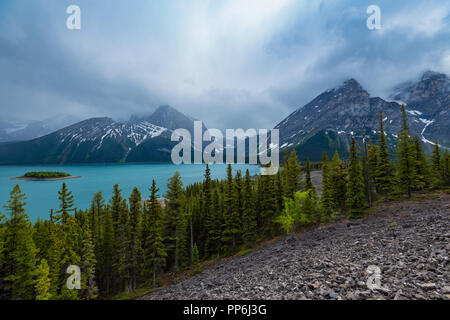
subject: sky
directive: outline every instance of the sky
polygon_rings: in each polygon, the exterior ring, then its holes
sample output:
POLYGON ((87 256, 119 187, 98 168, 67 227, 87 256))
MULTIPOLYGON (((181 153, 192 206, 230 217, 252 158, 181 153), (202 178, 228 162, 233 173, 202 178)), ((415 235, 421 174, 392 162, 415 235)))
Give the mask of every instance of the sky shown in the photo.
POLYGON ((151 0, 95 0, 0 0, 0 108, 2 121, 18 121, 41 120, 56 115, 72 115, 83 118, 104 116, 123 121, 133 114, 149 114, 159 106, 167 104, 192 117, 203 120, 208 128, 272 128, 292 112, 307 103, 325 90, 338 86, 347 79, 356 78, 371 95, 386 98, 393 87, 405 81, 417 79, 423 71, 430 70, 450 74, 450 0, 151 0), (81 10, 81 30, 69 30, 66 26, 68 5, 78 5, 81 10), (369 30, 365 24, 370 15, 366 12, 369 5, 378 5, 381 13, 381 29, 369 30))

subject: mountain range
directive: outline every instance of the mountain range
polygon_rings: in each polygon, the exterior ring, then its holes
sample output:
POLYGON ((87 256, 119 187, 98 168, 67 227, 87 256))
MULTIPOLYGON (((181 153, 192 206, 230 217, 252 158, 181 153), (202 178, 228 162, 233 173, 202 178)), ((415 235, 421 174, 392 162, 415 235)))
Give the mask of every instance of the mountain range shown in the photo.
MULTIPOLYGON (((387 100, 377 97, 373 97, 354 79, 347 80, 341 86, 324 91, 310 102, 296 110, 274 127, 280 130, 280 147, 282 151, 295 148, 302 162, 308 157, 313 161, 320 161, 325 150, 331 157, 337 149, 342 157, 347 157, 351 138, 355 137, 360 145, 365 141, 371 140, 377 143, 379 134, 379 111, 383 112, 386 136, 391 150, 395 148, 397 137, 401 124, 401 103, 406 105, 412 135, 418 135, 422 141, 426 151, 430 151, 435 140, 444 148, 450 147, 450 79, 444 74, 427 71, 418 80, 401 84, 395 87, 387 100)), ((129 121, 119 122, 107 117, 88 119, 27 141, 0 143, 0 165, 16 164, 110 163, 123 162, 170 162, 171 150, 176 143, 170 140, 173 129, 186 128, 193 136, 194 119, 167 105, 159 107, 153 114, 146 116, 132 116, 129 121)), ((0 123, 0 140, 3 128, 0 123)))
POLYGON ((406 105, 411 134, 420 136, 426 151, 430 152, 435 140, 445 148, 450 146, 450 80, 447 75, 429 71, 422 75, 418 81, 401 84, 393 89, 389 100, 384 100, 378 97, 373 97, 354 79, 347 80, 339 87, 325 91, 307 104, 299 108, 278 124, 275 128, 280 130, 280 141, 281 149, 290 149, 295 148, 301 160, 306 160, 306 156, 315 161, 320 161, 324 150, 331 156, 337 149, 342 157, 347 157, 351 138, 355 137, 358 142, 371 140, 377 143, 379 136, 379 112, 383 112, 383 119, 388 142, 391 150, 395 148, 398 133, 401 126, 401 104, 406 105))
POLYGON ((55 164, 78 163, 105 163, 128 162, 169 162, 172 148, 178 142, 171 142, 171 132, 178 128, 185 128, 193 132, 194 119, 184 115, 170 106, 161 106, 154 113, 147 117, 133 117, 127 122, 118 122, 106 117, 89 119, 69 126, 47 135, 28 141, 0 144, 0 164, 55 164))

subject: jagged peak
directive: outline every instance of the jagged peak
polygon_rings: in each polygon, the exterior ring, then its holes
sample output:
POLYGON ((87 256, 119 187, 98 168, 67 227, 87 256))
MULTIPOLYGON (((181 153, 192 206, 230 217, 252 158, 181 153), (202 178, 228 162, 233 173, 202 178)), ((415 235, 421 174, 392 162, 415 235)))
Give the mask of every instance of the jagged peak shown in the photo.
POLYGON ((337 89, 340 90, 356 90, 365 91, 361 85, 356 79, 352 78, 351 78, 343 82, 343 84, 337 89))
POLYGON ((448 78, 446 74, 437 72, 436 71, 426 70, 422 75, 420 79, 422 81, 424 81, 432 79, 444 79, 448 78))

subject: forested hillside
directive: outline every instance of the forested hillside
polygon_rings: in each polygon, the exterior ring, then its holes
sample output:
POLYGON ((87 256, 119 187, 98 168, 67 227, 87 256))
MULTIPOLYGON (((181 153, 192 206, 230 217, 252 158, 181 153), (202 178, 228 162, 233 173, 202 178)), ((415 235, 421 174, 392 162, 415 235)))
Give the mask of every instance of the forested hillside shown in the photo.
POLYGON ((110 297, 121 292, 131 292, 143 286, 158 287, 165 273, 177 273, 189 270, 193 273, 200 272, 200 261, 236 254, 241 250, 249 250, 260 242, 281 234, 294 232, 298 228, 330 223, 337 216, 342 215, 352 218, 361 217, 375 199, 389 200, 392 196, 405 195, 411 197, 415 191, 450 186, 450 158, 447 150, 443 155, 437 143, 430 160, 424 155, 419 139, 410 137, 406 110, 402 107, 402 123, 395 155, 389 154, 383 127, 383 117, 381 113, 379 143, 369 142, 363 150, 358 150, 354 138, 349 150, 349 159, 341 160, 337 151, 331 160, 324 154, 322 165, 322 192, 319 198, 311 179, 311 164, 300 165, 295 151, 284 157, 283 167, 277 175, 252 177, 247 172, 239 172, 233 177, 231 164, 225 181, 212 180, 207 165, 204 182, 183 187, 182 178, 177 172, 169 181, 166 194, 161 195, 154 181, 149 184, 149 190, 134 190, 127 200, 115 184, 113 196, 107 203, 100 192, 94 195, 91 207, 87 210, 76 208, 76 201, 64 183, 58 195, 60 207, 50 213, 49 219, 31 224, 26 211, 26 196, 17 185, 13 190, 0 221, 0 298, 5 299, 94 299, 110 297), (81 270, 81 290, 71 290, 65 285, 69 275, 65 272, 70 265, 77 265, 81 270), (158 199, 162 195, 165 199, 163 207, 158 199))

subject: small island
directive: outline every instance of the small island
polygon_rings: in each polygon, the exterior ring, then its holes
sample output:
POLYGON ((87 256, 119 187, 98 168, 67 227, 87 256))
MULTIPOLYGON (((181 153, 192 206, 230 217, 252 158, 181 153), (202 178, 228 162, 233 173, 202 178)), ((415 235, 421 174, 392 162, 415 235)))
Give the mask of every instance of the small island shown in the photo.
POLYGON ((16 180, 22 180, 41 181, 46 181, 65 180, 70 179, 81 178, 81 176, 72 176, 71 174, 62 172, 42 171, 38 171, 40 172, 27 172, 24 176, 20 177, 11 178, 9 179, 16 180))

